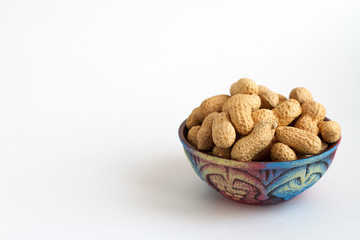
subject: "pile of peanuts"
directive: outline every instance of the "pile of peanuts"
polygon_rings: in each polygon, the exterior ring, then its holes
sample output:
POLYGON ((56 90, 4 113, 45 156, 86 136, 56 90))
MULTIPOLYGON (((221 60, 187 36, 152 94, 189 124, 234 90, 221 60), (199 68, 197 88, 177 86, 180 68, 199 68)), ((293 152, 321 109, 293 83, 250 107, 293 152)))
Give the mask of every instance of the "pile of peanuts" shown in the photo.
POLYGON ((257 85, 252 79, 242 78, 230 86, 230 95, 218 95, 205 99, 200 106, 194 109, 186 121, 186 126, 188 130, 187 138, 188 142, 199 150, 224 158, 242 161, 288 161, 310 157, 324 152, 330 144, 339 140, 341 136, 341 130, 339 124, 334 121, 325 121, 326 110, 323 105, 315 101, 310 91, 302 87, 294 88, 290 93, 288 99, 282 95, 272 91, 265 86, 257 85))

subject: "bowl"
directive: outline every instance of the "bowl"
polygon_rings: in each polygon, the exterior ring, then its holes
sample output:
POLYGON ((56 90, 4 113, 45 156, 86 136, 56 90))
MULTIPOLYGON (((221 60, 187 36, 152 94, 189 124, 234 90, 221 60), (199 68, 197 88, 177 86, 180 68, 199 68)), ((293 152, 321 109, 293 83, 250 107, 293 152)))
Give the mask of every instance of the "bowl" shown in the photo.
POLYGON ((315 184, 325 173, 331 164, 333 160, 341 138, 336 142, 330 145, 326 151, 318 155, 303 159, 284 162, 270 162, 248 161, 250 162, 232 160, 214 156, 198 150, 189 143, 186 138, 188 131, 184 122, 180 125, 179 132, 179 136, 186 155, 197 175, 211 187, 226 197, 240 203, 255 205, 269 205, 282 203, 295 197, 315 184))

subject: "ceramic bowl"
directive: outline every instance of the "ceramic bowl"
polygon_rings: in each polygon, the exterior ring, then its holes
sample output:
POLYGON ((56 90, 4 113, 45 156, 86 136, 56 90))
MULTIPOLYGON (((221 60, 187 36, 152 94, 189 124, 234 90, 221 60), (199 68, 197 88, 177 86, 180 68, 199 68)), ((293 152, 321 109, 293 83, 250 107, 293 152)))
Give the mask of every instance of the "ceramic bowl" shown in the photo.
POLYGON ((189 143, 186 138, 188 130, 186 129, 184 120, 179 129, 179 136, 184 149, 185 153, 197 175, 210 186, 226 197, 237 202, 242 203, 256 205, 270 205, 284 202, 293 198, 312 186, 324 175, 332 162, 341 139, 335 143, 330 145, 326 151, 318 155, 308 158, 285 162, 251 162, 237 161, 214 156, 198 150, 189 143))

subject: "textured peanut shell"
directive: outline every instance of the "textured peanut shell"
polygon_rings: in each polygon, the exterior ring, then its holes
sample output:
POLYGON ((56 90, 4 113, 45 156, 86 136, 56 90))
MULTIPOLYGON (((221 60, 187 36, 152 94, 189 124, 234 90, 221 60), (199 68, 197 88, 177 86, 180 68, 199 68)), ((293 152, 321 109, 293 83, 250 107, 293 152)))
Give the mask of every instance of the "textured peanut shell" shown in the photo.
POLYGON ((215 145, 221 148, 228 148, 232 146, 235 141, 236 137, 236 131, 233 125, 230 120, 229 113, 223 112, 217 115, 214 119, 212 126, 212 135, 215 145))
POLYGON ((196 138, 197 142, 197 145, 199 150, 210 151, 214 146, 215 145, 213 141, 212 134, 212 126, 214 119, 219 113, 217 112, 212 112, 214 113, 210 113, 204 120, 199 130, 196 138))
POLYGON ((197 135, 199 130, 201 126, 193 126, 188 132, 187 139, 190 144, 196 147, 197 147, 197 135))
POLYGON ((324 153, 322 152, 326 151, 327 147, 328 149, 328 145, 325 141, 321 141, 321 148, 320 151, 316 154, 324 153))
POLYGON ((254 123, 250 113, 252 113, 250 105, 246 103, 236 102, 235 104, 231 106, 229 112, 231 121, 233 124, 237 132, 242 135, 248 135, 254 127, 254 123))
POLYGON ((271 161, 270 152, 273 145, 278 142, 274 135, 272 140, 266 147, 253 157, 252 161, 271 161))
POLYGON ((285 101, 287 100, 287 98, 281 94, 277 93, 279 94, 277 94, 279 99, 279 104, 280 104, 285 101))
POLYGON ((281 126, 283 127, 278 127, 276 131, 276 137, 278 141, 287 145, 291 147, 297 151, 298 153, 305 154, 316 154, 320 151, 321 147, 321 139, 315 134, 311 132, 293 127, 281 126))
POLYGON ((277 106, 279 102, 279 98, 278 94, 272 91, 266 87, 261 85, 259 85, 259 91, 258 95, 260 96, 261 100, 261 108, 272 109, 277 106))
POLYGON ((256 125, 251 133, 247 136, 242 138, 235 143, 232 149, 231 154, 231 158, 236 160, 243 161, 250 161, 260 152, 270 144, 274 137, 275 129, 277 125, 276 121, 269 119, 267 119, 260 122, 256 125))
POLYGON ((214 147, 211 152, 212 155, 228 159, 230 159, 231 148, 221 148, 217 146, 214 146, 214 147))
POLYGON ((315 121, 319 124, 322 120, 323 121, 326 115, 326 111, 325 107, 321 104, 317 102, 313 101, 306 101, 301 105, 303 113, 303 115, 308 115, 315 121))
POLYGON ((257 110, 260 108, 261 104, 261 100, 259 96, 255 94, 250 94, 252 95, 246 94, 238 94, 231 96, 224 104, 222 110, 224 112, 229 112, 230 107, 237 102, 248 103, 253 111, 257 110))
POLYGON ((204 100, 201 104, 197 114, 197 118, 199 121, 203 121, 206 117, 209 114, 213 112, 221 112, 224 104, 230 97, 231 96, 225 95, 218 95, 211 97, 204 100))
POLYGON ((286 126, 290 124, 294 119, 301 115, 302 111, 302 109, 298 101, 293 99, 289 99, 280 104, 273 109, 272 110, 275 116, 277 117, 279 126, 286 126))
POLYGON ((244 94, 258 94, 259 88, 258 90, 258 85, 252 80, 248 78, 242 78, 230 86, 230 94, 233 95, 241 93, 244 94))
POLYGON ((303 87, 297 87, 292 90, 289 95, 289 99, 294 99, 298 101, 301 104, 307 101, 312 101, 313 99, 313 97, 310 91, 303 87))
POLYGON ((326 121, 320 124, 320 132, 323 139, 328 143, 333 143, 339 140, 341 136, 341 129, 339 124, 335 121, 326 121))
POLYGON ((251 115, 254 122, 254 124, 256 124, 261 121, 265 119, 272 119, 278 121, 276 116, 274 114, 272 110, 266 109, 260 109, 253 112, 252 111, 252 115, 251 115))
POLYGON ((319 132, 319 128, 316 122, 308 115, 303 115, 305 116, 301 116, 296 122, 294 126, 294 127, 308 131, 309 131, 317 135, 319 132))
POLYGON ((193 110, 189 116, 186 120, 186 126, 189 130, 190 129, 194 126, 199 125, 201 125, 201 121, 198 120, 197 117, 198 112, 200 108, 198 107, 194 109, 193 110))
POLYGON ((316 134, 320 133, 319 132, 319 126, 318 128, 319 123, 323 121, 325 117, 326 113, 326 111, 325 107, 321 104, 317 102, 313 101, 306 101, 308 102, 304 102, 301 106, 302 110, 302 114, 295 124, 295 127, 305 130, 310 131, 316 134))
MULTIPOLYGON (((321 146, 320 150, 316 155, 319 154, 320 154, 326 151, 328 147, 328 144, 326 143, 327 142, 321 141, 321 146)), ((302 159, 307 158, 314 156, 314 155, 310 154, 302 154, 298 153, 296 154, 298 159, 302 159)))
POLYGON ((290 147, 285 144, 281 143, 277 143, 272 146, 270 154, 271 156, 271 160, 274 161, 278 161, 282 162, 285 161, 289 161, 296 160, 297 158, 296 153, 290 147))

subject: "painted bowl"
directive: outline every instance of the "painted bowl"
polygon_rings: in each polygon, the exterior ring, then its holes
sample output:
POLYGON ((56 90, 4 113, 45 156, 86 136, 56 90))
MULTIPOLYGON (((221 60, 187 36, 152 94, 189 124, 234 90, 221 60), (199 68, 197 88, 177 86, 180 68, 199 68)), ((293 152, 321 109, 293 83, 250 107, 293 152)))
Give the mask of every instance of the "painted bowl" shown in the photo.
POLYGON ((186 138, 188 130, 185 126, 185 121, 180 125, 179 132, 179 136, 184 149, 185 153, 197 175, 210 186, 226 197, 237 202, 242 203, 256 205, 270 205, 284 202, 293 198, 312 186, 322 177, 329 167, 333 160, 341 138, 324 152, 318 155, 308 158, 285 162, 253 162, 237 161, 214 156, 208 154, 200 151, 195 148, 188 142, 186 138))

